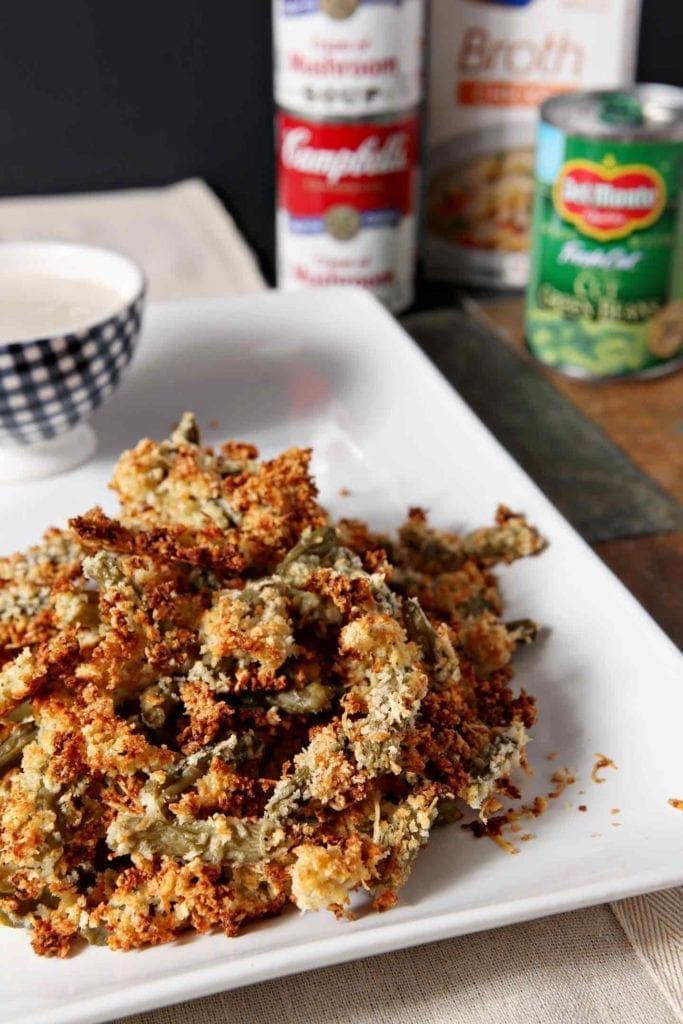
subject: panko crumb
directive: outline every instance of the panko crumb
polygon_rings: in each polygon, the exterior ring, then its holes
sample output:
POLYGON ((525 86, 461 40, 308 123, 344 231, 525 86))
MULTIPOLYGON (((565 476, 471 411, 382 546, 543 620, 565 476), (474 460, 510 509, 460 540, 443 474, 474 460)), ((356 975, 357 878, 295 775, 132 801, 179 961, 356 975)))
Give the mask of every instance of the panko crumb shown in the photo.
POLYGON ((575 775, 567 768, 561 768, 552 773, 551 780, 554 784, 554 789, 546 794, 549 799, 557 799, 569 786, 573 785, 576 781, 575 775))
POLYGON ((602 776, 599 773, 606 768, 610 768, 614 770, 618 770, 618 767, 612 759, 601 753, 595 753, 595 759, 596 759, 591 772, 591 780, 595 783, 601 784, 607 780, 602 776))

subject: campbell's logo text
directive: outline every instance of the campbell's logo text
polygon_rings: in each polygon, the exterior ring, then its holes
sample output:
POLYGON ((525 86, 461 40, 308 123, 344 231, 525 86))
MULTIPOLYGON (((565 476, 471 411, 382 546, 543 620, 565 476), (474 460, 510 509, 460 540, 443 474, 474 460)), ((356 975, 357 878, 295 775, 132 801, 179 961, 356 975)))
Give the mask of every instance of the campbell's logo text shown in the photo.
POLYGON ((378 136, 368 136, 354 148, 343 145, 337 148, 327 148, 311 145, 312 133, 308 127, 302 126, 292 128, 285 133, 282 140, 281 159, 285 168, 325 178, 329 184, 338 184, 343 178, 362 178, 399 173, 409 168, 409 153, 407 132, 398 131, 388 135, 383 140, 378 136))
POLYGON ((575 159, 565 163, 555 184, 553 194, 555 208, 563 219, 572 223, 585 235, 600 241, 623 238, 656 222, 666 205, 666 186, 659 172, 647 165, 635 164, 616 166, 606 166, 589 160, 575 159))

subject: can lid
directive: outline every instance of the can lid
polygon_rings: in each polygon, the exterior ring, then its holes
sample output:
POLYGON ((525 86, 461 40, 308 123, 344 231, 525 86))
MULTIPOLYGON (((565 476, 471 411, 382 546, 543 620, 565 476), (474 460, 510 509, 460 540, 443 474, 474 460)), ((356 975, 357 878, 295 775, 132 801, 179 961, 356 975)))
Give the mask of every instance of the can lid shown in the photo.
POLYGON ((642 126, 645 122, 645 116, 641 100, 636 96, 623 92, 615 92, 604 97, 601 103, 599 116, 602 123, 607 125, 632 126, 642 126))
POLYGON ((542 119, 560 128, 567 133, 597 139, 635 141, 683 140, 683 90, 673 86, 644 84, 625 89, 563 94, 545 101, 541 108, 542 119))

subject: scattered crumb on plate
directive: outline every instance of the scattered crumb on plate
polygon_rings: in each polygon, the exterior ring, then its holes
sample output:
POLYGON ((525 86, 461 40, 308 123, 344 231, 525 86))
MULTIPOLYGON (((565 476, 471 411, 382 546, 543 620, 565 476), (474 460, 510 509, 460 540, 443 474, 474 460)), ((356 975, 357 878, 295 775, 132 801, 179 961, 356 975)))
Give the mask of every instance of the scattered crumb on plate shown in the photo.
POLYGON ((539 818, 549 808, 548 800, 542 796, 536 796, 531 804, 510 808, 503 813, 483 821, 479 819, 465 823, 461 827, 472 832, 476 838, 486 837, 492 840, 508 854, 520 852, 505 836, 505 832, 509 831, 522 841, 528 841, 536 837, 533 833, 525 833, 520 836, 515 835, 520 831, 519 821, 539 818))
POLYGON ((602 783, 606 781, 605 777, 600 777, 598 773, 604 768, 610 768, 614 770, 618 770, 618 767, 612 759, 601 753, 596 753, 595 756, 596 760, 591 773, 591 780, 596 783, 602 783))
POLYGON ((562 794, 567 787, 575 783, 576 779, 573 773, 568 768, 560 768, 551 774, 551 781, 555 786, 554 790, 547 793, 548 799, 556 799, 562 794))

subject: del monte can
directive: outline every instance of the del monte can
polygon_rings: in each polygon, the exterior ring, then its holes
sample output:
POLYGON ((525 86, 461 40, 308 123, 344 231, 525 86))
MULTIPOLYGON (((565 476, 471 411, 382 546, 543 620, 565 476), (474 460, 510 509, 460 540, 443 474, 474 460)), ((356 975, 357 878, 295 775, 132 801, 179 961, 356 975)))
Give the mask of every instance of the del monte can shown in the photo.
POLYGON ((530 349, 539 360, 571 375, 596 378, 655 375, 672 369, 683 361, 683 233, 680 197, 683 168, 683 91, 670 86, 640 85, 628 90, 565 95, 546 101, 542 107, 536 159, 531 273, 527 297, 526 336, 530 349))

